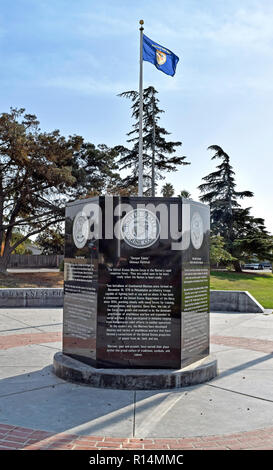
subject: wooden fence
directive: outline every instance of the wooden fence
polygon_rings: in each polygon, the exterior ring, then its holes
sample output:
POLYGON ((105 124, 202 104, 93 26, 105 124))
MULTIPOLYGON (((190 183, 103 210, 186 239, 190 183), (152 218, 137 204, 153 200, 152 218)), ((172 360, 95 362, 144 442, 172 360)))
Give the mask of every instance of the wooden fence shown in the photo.
POLYGON ((64 257, 63 255, 23 255, 15 254, 11 255, 9 263, 8 268, 58 268, 60 264, 64 257))

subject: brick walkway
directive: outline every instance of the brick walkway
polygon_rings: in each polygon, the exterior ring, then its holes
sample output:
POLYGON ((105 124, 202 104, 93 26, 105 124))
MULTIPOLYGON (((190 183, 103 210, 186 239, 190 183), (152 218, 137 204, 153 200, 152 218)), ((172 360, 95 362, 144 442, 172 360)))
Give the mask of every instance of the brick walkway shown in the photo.
MULTIPOLYGON (((44 343, 57 342, 62 340, 61 332, 43 332, 41 333, 17 334, 4 336, 0 336, 0 350, 4 350, 17 347, 35 344, 40 344, 44 343)), ((273 341, 250 338, 227 336, 212 335, 209 341, 213 344, 217 344, 227 346, 237 347, 237 348, 253 350, 268 353, 273 353, 273 341)))
POLYGON ((16 347, 20 347, 35 344, 40 344, 44 343, 57 342, 62 340, 61 332, 45 332, 43 333, 37 333, 19 334, 3 336, 0 336, 0 350, 5 350, 16 347))
POLYGON ((47 432, 3 424, 0 424, 0 450, 99 450, 104 449, 113 450, 120 449, 143 450, 147 449, 168 450, 207 450, 211 449, 218 450, 222 450, 273 449, 273 427, 266 429, 219 436, 219 435, 203 437, 156 439, 147 438, 143 439, 135 438, 119 438, 92 436, 84 436, 74 435, 67 433, 54 434, 47 432))
POLYGON ((269 353, 273 353, 273 341, 268 340, 264 340, 252 338, 238 337, 214 335, 210 337, 210 342, 213 344, 218 344, 220 345, 236 347, 240 349, 247 349, 262 352, 269 353))
MULTIPOLYGON (((143 450, 147 449, 170 450, 207 450, 211 449, 216 450, 250 450, 273 450, 273 427, 232 434, 208 436, 204 437, 170 438, 147 438, 143 439, 137 438, 116 438, 100 436, 83 436, 66 433, 55 434, 41 430, 29 429, 0 423, 0 450, 81 450, 120 449, 143 450)), ((0 349, 4 350, 16 347, 22 347, 28 345, 61 341, 61 332, 43 332, 41 333, 20 334, 0 336, 0 349)), ((269 353, 273 353, 273 341, 240 337, 222 336, 213 335, 211 339, 211 343, 269 353)))

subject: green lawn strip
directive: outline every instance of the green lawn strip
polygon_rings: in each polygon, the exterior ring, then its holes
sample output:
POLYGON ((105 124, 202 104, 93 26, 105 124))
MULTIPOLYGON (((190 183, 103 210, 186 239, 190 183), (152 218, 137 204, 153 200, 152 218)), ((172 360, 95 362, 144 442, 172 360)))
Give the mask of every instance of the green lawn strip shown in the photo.
MULTIPOLYGON (((211 271, 211 281, 210 288, 213 290, 237 290, 248 291, 265 308, 273 308, 273 275, 270 273, 241 273, 229 272, 211 271)), ((17 287, 40 287, 40 283, 38 282, 29 281, 10 275, 5 276, 0 274, 0 288, 17 287)))
POLYGON ((238 290, 247 291, 265 308, 273 308, 273 274, 269 273, 241 273, 229 272, 211 271, 211 283, 210 288, 213 290, 238 290))

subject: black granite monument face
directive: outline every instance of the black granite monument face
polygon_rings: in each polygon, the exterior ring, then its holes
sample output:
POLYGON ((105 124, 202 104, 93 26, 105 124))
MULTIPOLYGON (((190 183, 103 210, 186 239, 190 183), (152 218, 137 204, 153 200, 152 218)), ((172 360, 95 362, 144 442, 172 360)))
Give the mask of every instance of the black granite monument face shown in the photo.
POLYGON ((178 369, 209 355, 209 206, 181 198, 97 197, 68 204, 66 211, 63 353, 98 368, 169 368, 178 369))

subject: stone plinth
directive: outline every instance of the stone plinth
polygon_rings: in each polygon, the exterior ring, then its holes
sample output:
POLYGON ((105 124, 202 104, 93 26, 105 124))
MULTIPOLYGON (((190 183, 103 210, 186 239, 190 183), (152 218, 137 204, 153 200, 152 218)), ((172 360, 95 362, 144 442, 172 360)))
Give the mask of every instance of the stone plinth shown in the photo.
POLYGON ((107 388, 133 390, 154 390, 179 388, 199 384, 213 379, 217 374, 217 360, 210 356, 205 358, 179 370, 167 369, 101 369, 95 368, 61 353, 56 353, 54 357, 54 361, 53 365, 56 375, 62 379, 77 383, 81 383, 92 387, 101 388, 107 388))

